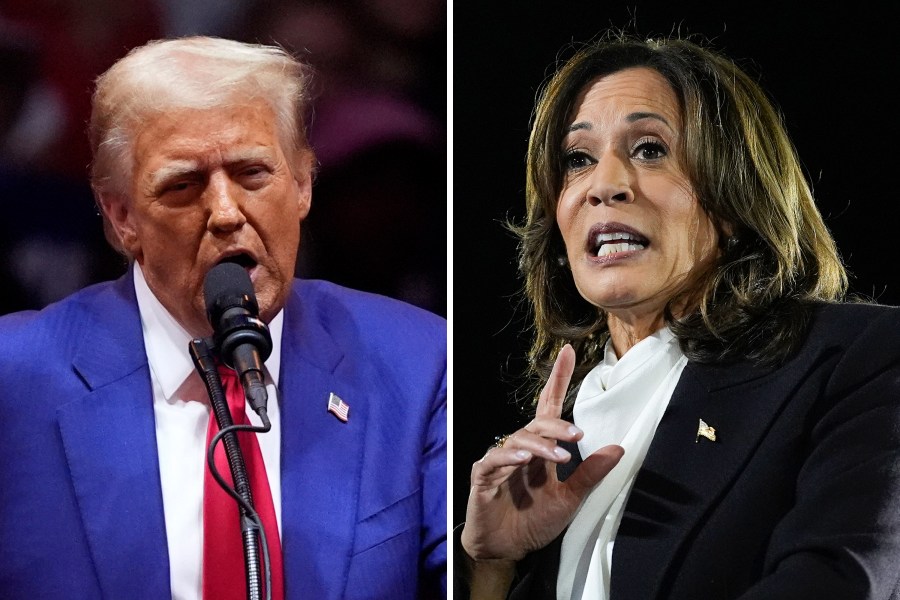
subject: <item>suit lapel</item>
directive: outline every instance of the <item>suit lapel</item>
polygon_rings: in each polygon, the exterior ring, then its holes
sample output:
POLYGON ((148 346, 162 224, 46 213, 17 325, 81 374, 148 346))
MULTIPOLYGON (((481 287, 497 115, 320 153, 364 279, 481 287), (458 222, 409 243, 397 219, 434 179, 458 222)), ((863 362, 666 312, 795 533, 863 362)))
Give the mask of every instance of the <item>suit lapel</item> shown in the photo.
POLYGON ((803 367, 796 361, 776 371, 744 364, 718 367, 690 363, 686 368, 658 428, 633 488, 616 538, 613 559, 611 588, 613 595, 625 593, 626 597, 655 598, 667 588, 667 577, 676 575, 679 555, 709 512, 741 471, 760 442, 799 378, 795 372, 803 367), (716 442, 697 436, 700 418, 716 430, 716 442))
POLYGON ((58 412, 60 432, 75 492, 101 588, 106 598, 170 596, 167 547, 158 464, 150 377, 144 353, 140 321, 131 276, 126 276, 115 283, 106 294, 98 296, 86 316, 81 345, 73 361, 73 367, 91 391, 83 397, 61 406, 58 412))
POLYGON ((304 297, 302 304, 295 289, 285 311, 280 389, 282 430, 282 534, 285 568, 285 588, 287 597, 343 598, 350 561, 356 523, 367 415, 365 392, 338 374, 343 354, 321 323, 313 297, 304 297), (326 410, 330 393, 337 394, 350 405, 348 422, 343 422, 326 410))

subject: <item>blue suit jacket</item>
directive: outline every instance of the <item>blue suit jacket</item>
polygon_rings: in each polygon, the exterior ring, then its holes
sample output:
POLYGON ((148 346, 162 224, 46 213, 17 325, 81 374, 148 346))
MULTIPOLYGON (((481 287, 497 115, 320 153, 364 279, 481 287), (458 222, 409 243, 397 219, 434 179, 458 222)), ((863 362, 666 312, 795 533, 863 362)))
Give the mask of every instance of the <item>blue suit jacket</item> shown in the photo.
MULTIPOLYGON (((393 598, 436 597, 446 594, 446 325, 443 319, 402 303, 320 282, 298 281, 286 305, 280 382, 282 431, 282 519, 286 593, 289 598, 393 598), (350 404, 350 421, 343 423, 325 410, 330 391, 350 404)), ((21 313, 0 318, 0 541, 0 598, 171 598, 165 527, 157 455, 150 377, 131 276, 89 288, 39 312, 21 313)))

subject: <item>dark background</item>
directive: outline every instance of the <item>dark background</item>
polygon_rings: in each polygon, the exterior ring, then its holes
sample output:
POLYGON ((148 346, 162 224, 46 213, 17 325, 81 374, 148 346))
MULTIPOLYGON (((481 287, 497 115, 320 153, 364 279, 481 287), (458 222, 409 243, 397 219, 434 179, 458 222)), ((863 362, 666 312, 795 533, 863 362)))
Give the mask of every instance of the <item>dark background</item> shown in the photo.
POLYGON ((524 164, 530 115, 537 90, 559 56, 567 58, 566 45, 589 40, 609 25, 643 35, 693 34, 732 58, 762 84, 782 111, 821 210, 851 274, 851 290, 888 304, 900 304, 896 240, 898 190, 895 181, 900 168, 894 146, 900 135, 900 97, 893 91, 900 72, 900 53, 892 14, 856 8, 829 11, 820 4, 805 6, 788 3, 594 2, 575 1, 563 3, 544 2, 456 4, 454 12, 454 121, 453 370, 453 523, 463 521, 470 468, 499 434, 511 432, 530 420, 522 413, 519 389, 528 339, 523 330, 526 313, 519 305, 515 239, 501 225, 508 217, 518 221, 524 214, 524 164))

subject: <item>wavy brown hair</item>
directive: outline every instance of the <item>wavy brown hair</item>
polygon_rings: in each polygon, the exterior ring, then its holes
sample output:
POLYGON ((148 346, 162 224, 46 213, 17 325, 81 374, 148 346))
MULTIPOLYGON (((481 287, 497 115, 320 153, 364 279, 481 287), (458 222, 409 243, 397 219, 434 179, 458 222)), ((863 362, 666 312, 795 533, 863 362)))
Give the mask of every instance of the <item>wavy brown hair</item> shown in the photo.
MULTIPOLYGON (((681 139, 684 168, 700 204, 718 230, 721 247, 718 260, 707 272, 693 274, 694 287, 669 300, 664 316, 689 360, 704 362, 726 362, 745 358, 760 363, 781 362, 794 352, 804 337, 814 301, 839 301, 845 296, 847 277, 833 239, 823 221, 779 112, 758 84, 731 60, 688 39, 639 39, 620 33, 612 33, 579 49, 543 86, 535 108, 527 156, 526 222, 512 228, 520 239, 520 270, 525 280, 525 293, 533 311, 533 343, 529 356, 529 369, 539 387, 547 378, 557 354, 565 343, 571 343, 578 354, 573 382, 577 384, 601 359, 608 334, 606 313, 581 297, 575 287, 556 219, 556 207, 565 175, 563 139, 581 90, 599 77, 632 67, 648 67, 663 75, 678 97, 684 129, 681 139), (691 309, 676 319, 672 309, 688 297, 691 309)), ((572 386, 566 408, 571 406, 577 385, 572 386)))

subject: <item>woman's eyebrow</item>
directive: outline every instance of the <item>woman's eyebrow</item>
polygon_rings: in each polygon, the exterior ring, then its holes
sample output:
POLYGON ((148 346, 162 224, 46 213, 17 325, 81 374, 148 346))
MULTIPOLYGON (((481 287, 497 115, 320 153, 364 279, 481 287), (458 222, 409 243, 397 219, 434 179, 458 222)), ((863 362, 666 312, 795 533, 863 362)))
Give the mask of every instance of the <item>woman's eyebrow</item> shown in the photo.
POLYGON ((583 129, 586 130, 590 130, 594 127, 590 122, 584 121, 574 123, 566 128, 566 133, 570 133, 574 131, 583 129))
MULTIPOLYGON (((625 117, 625 121, 631 123, 645 119, 654 119, 663 123, 672 130, 671 125, 665 117, 657 113, 649 112, 635 112, 629 114, 625 117)), ((569 133, 579 130, 593 130, 593 124, 588 121, 579 121, 568 126, 564 132, 569 133)))
POLYGON ((634 112, 626 116, 625 120, 630 123, 645 119, 655 119, 660 121, 671 129, 672 127, 670 123, 661 115, 657 113, 649 112, 634 112))

